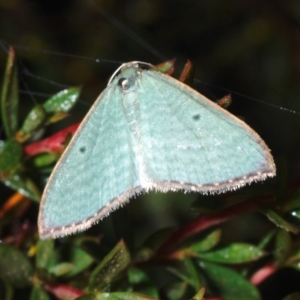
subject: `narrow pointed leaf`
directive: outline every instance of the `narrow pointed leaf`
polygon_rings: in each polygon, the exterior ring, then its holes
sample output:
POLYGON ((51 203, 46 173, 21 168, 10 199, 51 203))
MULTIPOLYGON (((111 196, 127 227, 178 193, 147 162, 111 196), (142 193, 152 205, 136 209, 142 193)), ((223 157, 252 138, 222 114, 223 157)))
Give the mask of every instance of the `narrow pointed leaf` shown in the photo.
POLYGON ((167 298, 171 300, 182 299, 183 299, 183 297, 187 291, 188 287, 188 283, 185 281, 181 281, 170 285, 170 286, 167 287, 166 292, 167 298))
POLYGON ((137 284, 143 283, 149 280, 148 275, 147 277, 146 273, 141 270, 137 268, 130 268, 128 271, 128 277, 129 283, 134 285, 137 284))
POLYGON ((194 72, 193 63, 192 65, 191 61, 187 60, 187 61, 181 74, 178 80, 182 82, 184 82, 190 85, 191 84, 192 84, 194 72))
POLYGON ((190 300, 200 300, 205 299, 203 298, 205 293, 205 289, 203 286, 195 296, 192 296, 194 297, 190 300))
POLYGON ((29 113, 26 118, 21 128, 17 133, 16 136, 16 140, 20 142, 21 143, 27 140, 43 125, 47 115, 45 110, 43 106, 41 105, 36 105, 29 113))
POLYGON ((230 93, 229 95, 227 95, 220 99, 216 101, 217 103, 217 104, 226 109, 227 108, 231 105, 232 101, 232 97, 230 93))
POLYGON ((221 230, 218 229, 212 232, 201 240, 201 241, 192 245, 189 249, 197 253, 200 252, 204 252, 209 250, 215 246, 216 245, 217 245, 220 240, 221 234, 221 230))
POLYGON ((54 250, 54 240, 52 239, 49 239, 45 240, 39 240, 37 244, 36 257, 36 267, 39 268, 43 269, 47 269, 50 260, 54 250))
POLYGON ((30 178, 21 176, 21 175, 16 174, 10 178, 6 178, 2 181, 6 184, 5 185, 15 190, 29 198, 38 202, 40 201, 40 199, 41 195, 39 190, 36 186, 35 184, 30 178))
POLYGON ((240 275, 234 271, 228 268, 223 267, 212 263, 205 262, 201 262, 199 264, 214 290, 218 296, 225 300, 259 300, 260 296, 258 290, 249 282, 240 275))
POLYGON ((153 282, 151 282, 151 281, 145 272, 137 268, 130 268, 128 271, 128 279, 130 284, 131 284, 135 291, 144 294, 148 295, 152 297, 156 298, 160 297, 157 289, 153 282))
POLYGON ((9 138, 13 137, 18 127, 18 108, 19 104, 18 91, 18 85, 17 70, 15 62, 15 52, 13 48, 9 48, 8 59, 4 76, 4 81, 2 85, 1 98, 1 116, 6 136, 9 138))
POLYGON ((275 256, 278 262, 279 263, 283 263, 289 254, 292 246, 292 240, 290 234, 284 230, 279 230, 276 236, 275 247, 276 251, 275 252, 275 256))
POLYGON ((51 113, 68 112, 73 108, 77 101, 78 101, 81 90, 81 88, 77 87, 71 87, 71 88, 63 90, 59 92, 46 101, 43 106, 48 114, 51 113))
POLYGON ((130 256, 128 251, 123 241, 120 241, 102 261, 94 270, 90 277, 89 288, 90 291, 100 291, 105 288, 108 288, 111 283, 113 282, 114 278, 128 266, 130 262, 130 256))
POLYGON ((199 253, 198 256, 204 259, 216 262, 233 264, 240 263, 244 263, 254 261, 264 256, 265 255, 264 251, 257 247, 250 244, 240 243, 234 243, 224 248, 214 251, 206 253, 199 253))
POLYGON ((64 263, 57 264, 57 265, 49 269, 49 272, 56 277, 59 277, 64 275, 70 272, 74 267, 75 266, 71 263, 64 262, 64 263))
POLYGON ((166 74, 171 75, 174 71, 174 69, 175 59, 171 59, 171 60, 166 61, 162 63, 158 64, 153 68, 151 68, 149 69, 157 70, 157 69, 166 74))
POLYGON ((275 235, 277 231, 277 229, 274 229, 272 230, 265 235, 259 243, 258 246, 260 249, 264 249, 273 238, 275 235))
POLYGON ((85 270, 94 262, 94 259, 85 251, 79 248, 80 247, 73 246, 70 250, 69 257, 68 261, 73 265, 73 268, 67 273, 65 277, 72 277, 85 270))
POLYGON ((293 234, 297 234, 299 233, 299 229, 298 228, 294 226, 278 214, 278 213, 271 209, 267 209, 263 211, 269 219, 279 227, 284 229, 287 231, 295 233, 293 234))
POLYGON ((178 268, 169 267, 168 270, 179 278, 186 282, 191 286, 197 291, 201 288, 201 284, 198 272, 192 260, 186 257, 183 262, 183 268, 180 269, 178 268))
POLYGON ((60 155, 49 153, 44 153, 46 154, 42 154, 35 156, 32 160, 33 167, 34 166, 38 168, 41 168, 49 166, 53 164, 58 160, 59 156, 60 155))

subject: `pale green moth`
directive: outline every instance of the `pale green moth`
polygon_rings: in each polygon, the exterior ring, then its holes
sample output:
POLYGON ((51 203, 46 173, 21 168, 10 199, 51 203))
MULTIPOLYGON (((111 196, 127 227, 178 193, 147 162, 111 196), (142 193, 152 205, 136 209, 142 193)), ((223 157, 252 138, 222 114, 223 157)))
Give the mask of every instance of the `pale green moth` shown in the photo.
POLYGON ((85 230, 128 201, 132 196, 152 190, 164 192, 181 190, 205 193, 219 193, 239 188, 253 181, 259 181, 275 175, 275 165, 269 149, 261 138, 246 124, 194 90, 169 76, 156 71, 141 69, 139 65, 148 63, 130 62, 121 66, 112 76, 107 87, 100 95, 81 124, 55 168, 46 186, 40 207, 38 225, 41 238, 55 238, 85 230))

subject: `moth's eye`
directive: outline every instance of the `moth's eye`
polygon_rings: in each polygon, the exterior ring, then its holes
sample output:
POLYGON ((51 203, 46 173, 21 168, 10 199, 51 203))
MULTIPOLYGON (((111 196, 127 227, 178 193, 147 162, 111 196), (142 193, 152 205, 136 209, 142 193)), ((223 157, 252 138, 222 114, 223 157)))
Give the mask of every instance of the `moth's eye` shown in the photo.
POLYGON ((125 78, 120 78, 118 82, 118 85, 124 90, 126 90, 130 87, 129 80, 125 78))

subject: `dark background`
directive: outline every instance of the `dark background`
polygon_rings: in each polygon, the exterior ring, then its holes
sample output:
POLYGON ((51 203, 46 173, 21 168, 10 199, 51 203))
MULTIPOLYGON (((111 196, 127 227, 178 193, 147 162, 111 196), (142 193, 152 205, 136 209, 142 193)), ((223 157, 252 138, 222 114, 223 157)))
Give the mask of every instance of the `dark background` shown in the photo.
MULTIPOLYGON (((233 103, 228 110, 242 118, 265 140, 276 160, 286 162, 289 182, 300 177, 300 84, 300 1, 260 1, 250 0, 222 1, 218 0, 200 1, 173 0, 169 1, 147 0, 118 1, 48 0, 16 0, 10 1, 0 0, 0 36, 2 49, 0 53, 0 72, 4 72, 7 45, 15 45, 20 60, 21 116, 25 115, 35 102, 42 103, 46 98, 35 93, 52 94, 67 86, 82 85, 83 89, 82 100, 70 117, 49 129, 50 133, 82 119, 90 106, 105 86, 109 77, 122 62, 138 60, 156 64, 166 59, 177 58, 178 66, 176 71, 179 73, 186 60, 191 59, 196 69, 194 87, 210 98, 215 100, 231 92, 233 97, 233 103), (211 86, 202 83, 207 81, 211 86)), ((174 201, 183 195, 172 195, 169 199, 162 200, 162 195, 153 196, 140 220, 151 223, 158 228, 174 223, 174 217, 167 217, 171 210, 178 212, 182 206, 186 207, 196 197, 191 195, 184 196, 186 201, 174 201)), ((251 240, 257 233, 257 229, 269 222, 256 217, 253 221, 250 217, 244 225, 234 226, 234 235, 228 238, 235 240, 245 236, 245 230, 249 229, 246 236, 251 240)), ((128 209, 135 216, 142 212, 141 208, 146 202, 133 200, 128 209)), ((0 185, 0 201, 5 200, 9 190, 0 185)), ((143 225, 138 235, 145 236, 147 231, 143 225)))

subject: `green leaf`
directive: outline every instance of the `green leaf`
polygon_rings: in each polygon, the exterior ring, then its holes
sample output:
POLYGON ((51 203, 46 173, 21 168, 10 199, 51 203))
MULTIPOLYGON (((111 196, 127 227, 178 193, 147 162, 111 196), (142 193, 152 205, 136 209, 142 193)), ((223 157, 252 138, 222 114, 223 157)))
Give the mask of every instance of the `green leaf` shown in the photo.
POLYGON ((179 281, 181 282, 176 282, 168 286, 165 292, 167 296, 167 299, 173 300, 182 299, 187 291, 188 285, 189 284, 185 281, 179 281))
POLYGON ((50 300, 50 298, 47 292, 39 285, 36 285, 32 288, 30 296, 30 300, 50 300))
POLYGON ((49 271, 51 274, 57 277, 63 276, 64 275, 70 272, 74 267, 74 265, 70 263, 64 262, 59 264, 58 264, 53 267, 50 268, 49 271))
POLYGON ((45 110, 43 106, 41 105, 36 105, 29 113, 26 118, 20 130, 17 132, 16 137, 17 140, 22 143, 32 137, 35 132, 43 125, 47 115, 45 110))
MULTIPOLYGON (((24 195, 30 197, 30 198, 36 196, 35 192, 40 193, 36 188, 32 194, 28 191, 24 185, 24 181, 20 174, 17 173, 21 170, 22 165, 21 163, 23 150, 21 145, 17 142, 15 140, 11 139, 1 145, 0 162, 0 179, 5 185, 10 187, 18 191, 24 195)), ((29 179, 28 186, 32 183, 34 187, 35 185, 29 179)))
POLYGON ((207 262, 200 262, 199 264, 209 281, 212 286, 218 297, 224 298, 226 300, 259 300, 260 296, 258 290, 240 275, 231 269, 207 262))
POLYGON ((48 239, 46 240, 39 240, 37 244, 36 257, 36 267, 42 269, 47 269, 50 260, 54 250, 54 240, 52 239, 48 239))
POLYGON ((164 73, 168 74, 172 74, 174 70, 175 59, 171 59, 171 60, 166 61, 156 65, 155 67, 150 68, 150 70, 159 70, 164 73))
POLYGON ((79 98, 80 92, 81 92, 81 88, 77 87, 71 87, 71 88, 63 90, 59 92, 47 100, 43 105, 45 109, 48 114, 50 113, 69 112, 74 106, 79 98))
MULTIPOLYGON (((148 296, 139 293, 125 292, 115 292, 110 294, 111 295, 116 299, 123 300, 145 300, 156 299, 148 296)), ((104 300, 103 296, 102 298, 101 296, 101 300, 104 300)), ((101 294, 104 295, 106 294, 101 294)))
POLYGON ((72 270, 69 271, 66 275, 67 278, 74 276, 83 271, 87 269, 94 261, 93 257, 91 256, 85 251, 78 247, 74 246, 70 249, 68 260, 73 266, 72 270))
POLYGON ((0 244, 0 276, 3 280, 7 282, 13 286, 19 288, 25 287, 30 285, 32 278, 34 274, 32 266, 27 258, 22 252, 15 248, 4 244, 0 244))
POLYGON ((4 76, 4 81, 2 86, 1 99, 1 116, 4 128, 5 133, 8 138, 12 138, 17 130, 18 126, 18 108, 19 104, 18 91, 18 83, 17 70, 15 62, 15 52, 13 48, 9 48, 8 59, 4 76))
POLYGON ((2 147, 0 155, 0 175, 1 177, 5 177, 10 176, 15 169, 20 164, 22 156, 22 147, 19 143, 14 140, 7 140, 2 147))
POLYGON ((273 238, 275 235, 277 231, 277 229, 274 229, 272 230, 265 235, 259 243, 258 246, 260 249, 264 249, 273 238))
POLYGON ((134 289, 134 291, 151 296, 151 297, 158 298, 159 294, 157 289, 154 284, 149 278, 145 272, 137 268, 130 268, 128 271, 128 278, 129 282, 134 289))
POLYGON ((69 278, 87 269, 94 261, 93 257, 84 250, 80 248, 80 244, 84 241, 90 240, 88 237, 83 238, 71 239, 60 245, 54 249, 54 240, 50 239, 38 241, 37 254, 37 259, 41 261, 37 267, 46 269, 53 274, 60 276, 64 275, 64 279, 69 278), (42 254, 38 255, 40 251, 42 254))
POLYGON ((40 201, 41 195, 39 190, 33 181, 29 178, 28 177, 24 177, 18 174, 14 174, 14 175, 8 178, 6 178, 2 180, 5 184, 7 186, 15 190, 16 190, 27 197, 38 202, 40 201))
POLYGON ((129 283, 134 285, 137 284, 143 283, 149 280, 149 279, 145 272, 137 268, 130 268, 128 271, 128 277, 129 283))
POLYGON ((191 300, 202 300, 204 296, 205 292, 205 288, 202 287, 199 291, 195 296, 193 296, 191 300))
POLYGON ((117 275, 118 275, 129 265, 130 261, 130 255, 123 241, 120 241, 111 251, 101 262, 95 269, 92 273, 90 277, 89 288, 90 291, 100 291, 103 289, 108 288, 109 290, 111 284, 117 275))
POLYGON ((185 257, 182 264, 182 268, 179 268, 169 267, 168 270, 179 278, 186 282, 191 286, 197 291, 200 289, 201 285, 200 278, 197 270, 196 267, 191 259, 187 257, 185 257))
POLYGON ((278 262, 279 263, 283 263, 286 259, 290 252, 292 245, 292 240, 290 234, 284 230, 279 230, 276 236, 275 247, 276 251, 275 252, 275 256, 278 262))
POLYGON ((35 167, 40 168, 48 166, 52 164, 58 160, 59 156, 58 154, 54 153, 46 153, 38 155, 34 157, 33 156, 32 163, 35 167))
POLYGON ((269 219, 279 227, 284 229, 287 231, 292 232, 296 234, 299 233, 299 229, 281 217, 278 213, 273 210, 269 209, 268 209, 263 210, 263 211, 269 219))
POLYGON ((250 244, 242 243, 235 243, 226 247, 212 252, 204 253, 199 253, 198 256, 206 260, 214 261, 215 262, 235 264, 238 263, 244 263, 254 261, 264 256, 265 255, 264 251, 257 247, 250 244))
POLYGON ((214 231, 213 231, 199 242, 196 242, 198 243, 192 245, 189 249, 197 253, 200 252, 204 252, 209 250, 215 246, 220 240, 221 235, 221 231, 222 230, 218 229, 214 231))

